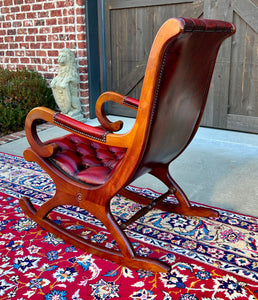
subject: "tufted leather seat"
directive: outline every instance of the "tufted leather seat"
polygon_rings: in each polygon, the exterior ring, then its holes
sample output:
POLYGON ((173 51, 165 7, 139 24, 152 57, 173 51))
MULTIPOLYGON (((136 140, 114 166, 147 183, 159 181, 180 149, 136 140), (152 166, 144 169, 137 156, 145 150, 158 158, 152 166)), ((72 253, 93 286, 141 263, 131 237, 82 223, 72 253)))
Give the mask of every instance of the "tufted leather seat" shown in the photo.
POLYGON ((47 142, 49 143, 54 143, 58 145, 58 150, 50 159, 55 165, 65 173, 74 179, 91 185, 97 185, 104 184, 111 176, 123 158, 126 152, 126 148, 108 146, 94 141, 94 142, 74 134, 70 134, 59 138, 47 142))

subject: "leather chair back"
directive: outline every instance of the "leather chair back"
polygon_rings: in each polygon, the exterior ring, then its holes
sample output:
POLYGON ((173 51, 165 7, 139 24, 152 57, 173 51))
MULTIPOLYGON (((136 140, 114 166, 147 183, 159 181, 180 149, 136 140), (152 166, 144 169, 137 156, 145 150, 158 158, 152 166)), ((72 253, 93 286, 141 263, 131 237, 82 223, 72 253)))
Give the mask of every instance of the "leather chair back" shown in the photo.
POLYGON ((220 45, 224 39, 233 33, 234 29, 226 23, 222 21, 200 20, 194 23, 192 19, 182 19, 184 23, 184 30, 169 41, 163 55, 162 61, 156 83, 156 91, 152 111, 152 119, 150 123, 149 134, 147 145, 141 164, 142 168, 151 169, 151 165, 162 164, 168 164, 180 154, 191 141, 198 128, 204 109, 217 54, 220 45))

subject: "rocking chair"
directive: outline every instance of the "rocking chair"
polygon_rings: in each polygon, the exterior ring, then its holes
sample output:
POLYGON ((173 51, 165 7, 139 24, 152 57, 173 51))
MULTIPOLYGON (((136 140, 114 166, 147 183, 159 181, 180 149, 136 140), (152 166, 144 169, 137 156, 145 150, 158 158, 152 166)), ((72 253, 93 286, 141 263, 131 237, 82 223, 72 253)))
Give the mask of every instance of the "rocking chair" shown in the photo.
POLYGON ((56 185, 56 194, 37 210, 26 196, 20 200, 20 205, 26 214, 45 229, 66 241, 86 251, 125 266, 146 270, 166 272, 170 270, 170 266, 161 260, 138 256, 124 230, 132 223, 155 207, 170 213, 207 217, 217 217, 219 212, 209 208, 192 206, 183 191, 172 178, 168 169, 169 164, 183 152, 193 138, 199 126, 204 109, 217 54, 221 43, 235 32, 235 26, 224 21, 184 18, 175 18, 167 20, 157 34, 150 52, 140 98, 139 100, 113 92, 104 92, 97 101, 96 114, 101 126, 95 127, 82 123, 67 116, 42 107, 35 108, 27 116, 25 127, 27 138, 31 146, 24 151, 25 160, 37 162, 51 177, 56 185), (111 234, 121 251, 106 248, 81 237, 56 224, 47 215, 59 205, 73 205, 86 210, 99 219, 111 234), (146 173, 150 173, 163 182, 168 187, 168 191, 153 201, 126 188, 132 181, 146 173), (137 110, 136 120, 131 130, 124 134, 115 133, 122 128, 122 121, 110 122, 105 113, 104 105, 109 100, 133 109, 137 110), (120 225, 110 210, 110 201, 118 193, 144 206, 134 216, 120 225), (71 133, 44 143, 37 136, 36 124, 38 119, 42 119, 66 130, 71 133), (179 202, 173 205, 164 200, 172 193, 179 202))

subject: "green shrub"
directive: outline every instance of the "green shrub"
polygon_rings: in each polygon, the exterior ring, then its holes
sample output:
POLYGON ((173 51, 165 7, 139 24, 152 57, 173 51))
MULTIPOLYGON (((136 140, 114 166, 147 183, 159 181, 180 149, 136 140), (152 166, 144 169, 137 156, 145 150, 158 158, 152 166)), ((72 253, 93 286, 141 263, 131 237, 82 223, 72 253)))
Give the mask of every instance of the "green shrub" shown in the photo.
POLYGON ((31 109, 38 106, 43 106, 51 108, 55 108, 55 101, 51 90, 47 85, 46 80, 37 72, 33 70, 28 70, 24 69, 15 71, 0 68, 0 136, 13 132, 23 130, 26 116, 31 109))

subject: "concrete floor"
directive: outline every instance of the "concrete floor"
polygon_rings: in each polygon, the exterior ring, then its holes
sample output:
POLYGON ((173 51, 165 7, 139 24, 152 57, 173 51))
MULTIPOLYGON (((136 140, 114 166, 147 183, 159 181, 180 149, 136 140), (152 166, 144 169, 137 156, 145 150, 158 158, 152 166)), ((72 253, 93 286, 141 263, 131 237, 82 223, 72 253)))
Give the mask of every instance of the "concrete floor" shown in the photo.
MULTIPOLYGON (((258 135, 205 128, 200 127, 192 142, 182 155, 181 155, 171 164, 170 169, 172 176, 183 189, 190 200, 254 216, 258 217, 258 135)), ((26 138, 23 138, 0 146, 0 152, 22 156, 23 151, 28 145, 26 138)), ((161 183, 150 175, 144 175, 133 183, 135 186, 147 187, 161 192, 166 190, 162 183, 161 183)), ((44 140, 61 135, 66 132, 59 128, 54 127, 38 133, 42 140, 44 140)), ((122 118, 124 122, 123 132, 129 130, 133 124, 133 119, 127 118, 122 118)), ((87 124, 96 125, 98 121, 94 120, 87 120, 87 124)), ((110 119, 117 120, 113 115, 110 119)))

